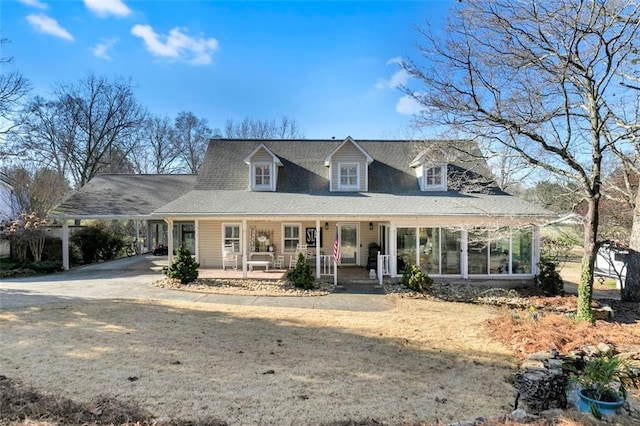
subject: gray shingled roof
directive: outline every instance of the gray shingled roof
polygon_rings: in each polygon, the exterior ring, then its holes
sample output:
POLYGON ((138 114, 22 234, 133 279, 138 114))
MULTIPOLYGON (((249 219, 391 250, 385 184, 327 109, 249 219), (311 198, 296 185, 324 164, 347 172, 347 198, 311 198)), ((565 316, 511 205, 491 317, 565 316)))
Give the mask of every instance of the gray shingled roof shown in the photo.
MULTIPOLYGON (((248 166, 242 161, 262 143, 281 160, 284 165, 278 170, 277 191, 290 193, 329 192, 329 170, 324 161, 344 140, 249 140, 215 139, 210 141, 206 156, 199 173, 195 190, 246 190, 250 187, 248 166)), ((393 141, 355 140, 357 144, 373 157, 374 161, 369 167, 369 192, 405 193, 420 190, 414 169, 409 165, 416 159, 426 157, 432 164, 447 163, 454 166, 488 178, 492 175, 476 143, 471 141, 393 141)))
POLYGON ((543 217, 555 216, 555 214, 543 208, 509 195, 473 194, 463 194, 451 192, 416 192, 399 195, 387 193, 312 193, 305 194, 280 192, 255 192, 236 190, 194 190, 158 209, 153 215, 168 216, 233 216, 237 217, 264 216, 277 217, 319 215, 324 218, 349 216, 388 217, 448 216, 543 217))
POLYGON ((544 217, 555 216, 552 212, 502 192, 492 182, 489 169, 476 144, 470 141, 389 141, 355 140, 374 160, 369 167, 369 192, 363 193, 329 192, 329 170, 323 161, 344 141, 336 140, 237 140, 215 139, 210 142, 199 176, 191 175, 100 175, 67 198, 56 210, 54 215, 64 217, 117 217, 156 216, 244 217, 259 216, 282 217, 300 216, 347 217, 363 216, 372 217, 475 216, 544 217), (243 160, 262 143, 284 163, 278 170, 277 192, 250 192, 249 167, 243 160), (420 192, 414 169, 409 165, 415 161, 431 164, 449 163, 449 192, 420 192))
POLYGON ((153 211, 187 193, 194 187, 196 180, 196 175, 136 175, 120 174, 118 175, 100 175, 95 177, 79 190, 70 194, 51 214, 55 217, 91 217, 95 218, 104 217, 124 218, 129 217, 149 216, 153 211))

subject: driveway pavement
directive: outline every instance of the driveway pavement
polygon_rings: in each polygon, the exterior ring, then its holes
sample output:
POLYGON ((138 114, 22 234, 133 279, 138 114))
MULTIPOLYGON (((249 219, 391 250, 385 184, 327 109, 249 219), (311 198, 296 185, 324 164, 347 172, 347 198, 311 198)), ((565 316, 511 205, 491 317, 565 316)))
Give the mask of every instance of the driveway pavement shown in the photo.
POLYGON ((83 267, 55 274, 42 276, 13 278, 0 280, 0 309, 22 308, 52 303, 107 299, 138 299, 164 301, 176 301, 196 303, 208 303, 333 310, 362 311, 383 311, 392 307, 384 296, 367 294, 332 294, 328 296, 304 297, 239 296, 196 293, 152 287, 151 283, 161 277, 161 270, 167 258, 148 255, 141 255, 83 267))

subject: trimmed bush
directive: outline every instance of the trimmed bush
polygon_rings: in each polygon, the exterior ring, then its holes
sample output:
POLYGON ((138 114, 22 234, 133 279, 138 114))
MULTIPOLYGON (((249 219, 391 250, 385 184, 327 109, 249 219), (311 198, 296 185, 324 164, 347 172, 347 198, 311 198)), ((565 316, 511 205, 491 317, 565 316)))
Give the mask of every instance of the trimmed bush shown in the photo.
POLYGON ((305 256, 301 253, 299 253, 297 261, 295 267, 287 272, 286 277, 296 288, 307 289, 313 289, 315 280, 313 274, 311 267, 307 262, 305 256))
POLYGON ((200 264, 194 260, 189 250, 181 246, 177 251, 172 264, 169 268, 164 268, 163 272, 167 277, 180 280, 181 284, 187 284, 196 280, 199 274, 198 269, 200 264))
POLYGON ((564 293, 564 283, 557 269, 557 265, 555 262, 547 261, 541 261, 539 264, 539 273, 535 277, 535 281, 537 286, 545 295, 550 296, 560 295, 564 293))
POLYGON ((24 266, 30 269, 35 271, 37 273, 51 273, 58 272, 62 270, 62 265, 60 261, 41 261, 37 262, 29 262, 24 266))
POLYGON ((101 224, 97 224, 93 226, 89 226, 75 232, 72 236, 70 240, 73 244, 79 248, 82 256, 82 260, 84 264, 89 264, 104 260, 108 260, 116 258, 122 250, 124 242, 121 236, 110 232, 101 224))
POLYGON ((409 289, 415 291, 423 293, 427 293, 431 291, 431 287, 434 281, 426 274, 416 265, 408 265, 405 269, 402 279, 402 284, 409 289))

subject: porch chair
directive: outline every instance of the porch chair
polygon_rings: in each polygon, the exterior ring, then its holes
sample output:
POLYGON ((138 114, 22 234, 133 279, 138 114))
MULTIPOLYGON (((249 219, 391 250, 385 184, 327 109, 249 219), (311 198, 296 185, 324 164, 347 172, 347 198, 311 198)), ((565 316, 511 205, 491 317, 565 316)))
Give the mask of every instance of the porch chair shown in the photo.
POLYGON ((307 244, 297 244, 297 246, 294 254, 290 256, 289 268, 291 268, 295 267, 298 258, 300 253, 304 255, 305 259, 308 258, 307 248, 307 244))
POLYGON ((238 259, 238 254, 234 253, 233 246, 225 246, 223 251, 222 258, 222 266, 224 271, 228 265, 234 269, 237 269, 238 259))
POLYGON ((273 260, 273 265, 274 269, 282 269, 284 266, 285 260, 284 255, 277 255, 274 261, 273 260))

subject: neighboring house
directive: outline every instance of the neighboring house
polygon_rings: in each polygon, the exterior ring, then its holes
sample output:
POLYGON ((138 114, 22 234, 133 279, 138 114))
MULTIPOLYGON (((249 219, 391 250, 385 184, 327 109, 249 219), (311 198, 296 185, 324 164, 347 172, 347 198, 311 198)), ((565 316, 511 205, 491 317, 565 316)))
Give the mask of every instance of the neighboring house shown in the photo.
POLYGON ((615 279, 617 288, 622 289, 622 283, 626 277, 627 259, 628 251, 621 248, 614 247, 610 245, 606 244, 599 247, 596 258, 594 272, 602 284, 606 278, 611 278, 615 279))
POLYGON ((386 272, 394 278, 409 264, 417 264, 430 275, 463 278, 532 279, 536 272, 539 255, 539 226, 556 215, 552 212, 502 192, 491 179, 490 171, 476 144, 469 141, 407 141, 355 140, 349 137, 344 140, 211 140, 199 176, 108 175, 96 177, 57 208, 54 215, 62 219, 107 218, 135 218, 149 220, 150 225, 167 223, 174 231, 167 236, 169 250, 181 243, 191 249, 202 268, 222 268, 223 251, 236 253, 245 276, 252 260, 284 256, 286 266, 300 244, 306 244, 306 252, 315 266, 317 277, 327 272, 324 268, 333 256, 335 239, 339 242, 339 265, 372 268, 370 250, 388 256, 386 272))
MULTIPOLYGON (((15 219, 16 214, 15 213, 14 204, 15 197, 11 185, 7 182, 6 177, 2 174, 0 174, 0 222, 2 222, 15 219)), ((11 249, 9 242, 5 240, 0 240, 0 257, 9 257, 11 249)))

